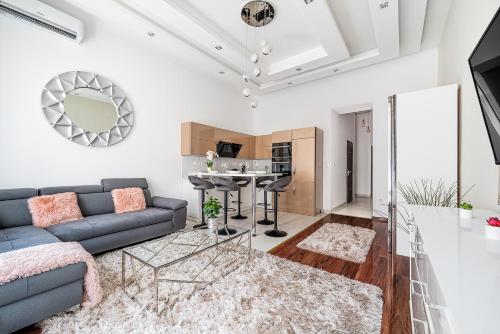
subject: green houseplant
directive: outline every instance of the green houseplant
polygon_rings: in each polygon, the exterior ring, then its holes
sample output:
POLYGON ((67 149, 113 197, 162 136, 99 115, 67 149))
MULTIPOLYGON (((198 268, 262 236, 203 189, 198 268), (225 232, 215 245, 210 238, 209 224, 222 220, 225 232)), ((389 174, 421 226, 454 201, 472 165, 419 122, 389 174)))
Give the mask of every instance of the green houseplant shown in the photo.
POLYGON ((472 219, 473 217, 473 206, 471 203, 467 202, 462 202, 458 204, 459 210, 459 212, 460 218, 465 219, 472 219))
POLYGON ((215 197, 211 197, 204 203, 203 208, 203 213, 205 214, 208 219, 207 224, 209 229, 214 231, 217 227, 217 218, 220 212, 221 206, 221 204, 218 199, 214 198, 215 197))

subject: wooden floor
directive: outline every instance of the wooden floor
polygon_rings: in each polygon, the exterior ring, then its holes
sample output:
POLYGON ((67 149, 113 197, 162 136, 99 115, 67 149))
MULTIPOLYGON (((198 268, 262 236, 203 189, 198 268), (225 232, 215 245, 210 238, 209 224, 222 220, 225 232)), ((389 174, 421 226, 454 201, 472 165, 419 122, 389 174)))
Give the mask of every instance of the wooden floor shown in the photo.
POLYGON ((329 272, 343 275, 352 279, 379 286, 384 292, 384 306, 382 324, 382 334, 402 334, 411 333, 409 303, 409 265, 408 258, 397 256, 391 256, 387 251, 387 222, 383 220, 350 217, 335 215, 329 215, 285 242, 272 249, 269 253, 300 263, 322 269, 329 272), (364 263, 359 264, 301 249, 296 247, 297 244, 323 225, 332 222, 374 229, 376 233, 373 243, 364 263))
MULTIPOLYGON (((387 222, 382 220, 350 217, 335 215, 329 215, 271 250, 270 253, 290 260, 338 274, 370 284, 376 285, 384 290, 384 305, 382 323, 382 334, 402 334, 411 333, 409 305, 409 267, 408 258, 397 256, 391 256, 387 251, 387 222), (332 222, 346 224, 373 229, 377 232, 365 263, 359 264, 297 248, 297 244, 323 225, 332 222)), ((37 334, 41 331, 33 325, 18 332, 25 334, 37 334)))

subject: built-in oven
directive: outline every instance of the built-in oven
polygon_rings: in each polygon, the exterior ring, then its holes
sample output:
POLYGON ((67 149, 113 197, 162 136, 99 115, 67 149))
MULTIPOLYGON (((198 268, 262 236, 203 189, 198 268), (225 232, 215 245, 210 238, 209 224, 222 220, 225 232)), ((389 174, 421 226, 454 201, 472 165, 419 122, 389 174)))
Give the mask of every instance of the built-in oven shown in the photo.
POLYGON ((281 143, 272 143, 272 173, 281 173, 285 176, 290 176, 292 169, 292 147, 291 142, 285 142, 281 143))

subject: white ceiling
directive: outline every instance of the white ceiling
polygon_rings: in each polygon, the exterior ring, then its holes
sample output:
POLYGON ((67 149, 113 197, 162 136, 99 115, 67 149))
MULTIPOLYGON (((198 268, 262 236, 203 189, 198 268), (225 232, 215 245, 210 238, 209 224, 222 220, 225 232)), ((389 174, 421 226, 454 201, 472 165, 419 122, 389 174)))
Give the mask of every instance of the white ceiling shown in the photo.
POLYGON ((263 28, 248 27, 240 17, 241 8, 248 1, 240 0, 110 0, 104 1, 72 0, 71 4, 86 10, 104 21, 115 25, 146 40, 148 30, 156 33, 155 39, 161 40, 163 34, 176 37, 204 54, 210 61, 214 73, 225 71, 224 75, 243 87, 241 74, 246 71, 251 73, 255 65, 248 61, 248 54, 259 51, 259 44, 264 39, 272 44, 273 52, 267 56, 260 55, 259 65, 264 73, 258 78, 252 77, 252 90, 257 94, 261 94, 367 66, 438 46, 452 0, 313 0, 309 5, 303 0, 270 0, 276 11, 275 20, 263 28), (222 46, 222 50, 216 50, 215 46, 222 46))

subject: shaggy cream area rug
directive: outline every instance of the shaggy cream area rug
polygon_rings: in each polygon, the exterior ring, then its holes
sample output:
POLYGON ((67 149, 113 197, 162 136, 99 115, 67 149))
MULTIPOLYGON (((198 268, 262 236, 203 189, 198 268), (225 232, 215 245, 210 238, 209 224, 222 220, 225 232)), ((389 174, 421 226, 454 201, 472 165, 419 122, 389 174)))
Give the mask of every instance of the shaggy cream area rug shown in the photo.
POLYGON ((297 247, 307 250, 342 259, 354 262, 361 263, 365 261, 376 232, 370 229, 353 226, 345 224, 327 223, 321 227, 297 245, 297 247))
MULTIPOLYGON (((124 294, 121 285, 121 252, 117 251, 96 257, 104 292, 103 302, 94 308, 79 308, 59 314, 39 323, 43 333, 247 333, 380 333, 383 302, 382 290, 377 287, 283 259, 258 251, 253 251, 250 261, 245 255, 246 249, 241 248, 242 252, 219 257, 211 274, 221 275, 222 270, 230 269, 228 274, 203 287, 194 288, 193 284, 166 284, 161 290, 162 302, 167 308, 162 316, 158 316, 152 307, 153 294, 147 289, 135 300, 124 294)), ((186 275, 203 267, 215 252, 210 250, 180 267, 170 269, 160 275, 186 275)), ((139 270, 142 276, 136 282, 144 286, 150 282, 151 273, 146 270, 139 270)), ((131 289, 137 288, 132 284, 131 289)))

